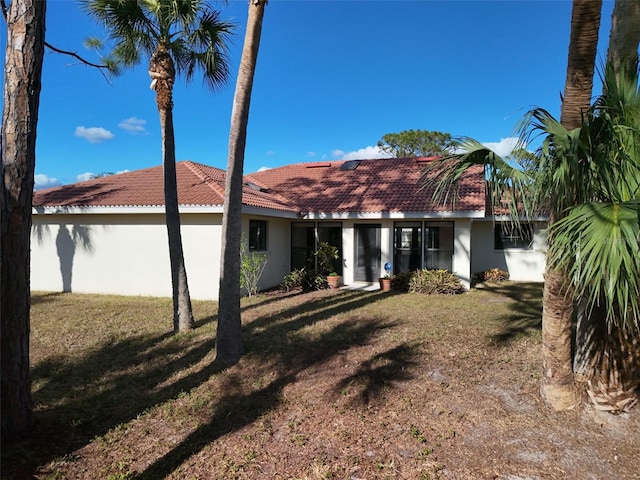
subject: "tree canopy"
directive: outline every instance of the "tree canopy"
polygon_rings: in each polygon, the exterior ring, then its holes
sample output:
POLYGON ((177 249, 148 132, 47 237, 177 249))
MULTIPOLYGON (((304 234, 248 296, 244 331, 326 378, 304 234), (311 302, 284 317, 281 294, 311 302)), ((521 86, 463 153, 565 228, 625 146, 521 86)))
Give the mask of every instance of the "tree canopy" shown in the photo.
POLYGON ((383 135, 382 139, 378 141, 377 146, 383 151, 392 155, 397 158, 410 157, 418 157, 422 156, 426 157, 446 154, 450 153, 453 143, 451 134, 437 131, 419 130, 406 130, 398 133, 390 133, 383 135))

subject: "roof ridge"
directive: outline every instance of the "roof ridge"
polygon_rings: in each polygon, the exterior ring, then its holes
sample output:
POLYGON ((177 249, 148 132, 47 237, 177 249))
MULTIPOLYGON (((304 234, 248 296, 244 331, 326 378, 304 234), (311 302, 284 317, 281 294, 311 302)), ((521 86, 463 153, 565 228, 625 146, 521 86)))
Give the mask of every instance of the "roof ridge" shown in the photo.
POLYGON ((203 171, 201 167, 205 167, 215 169, 220 171, 223 175, 227 174, 221 169, 203 164, 188 160, 178 163, 182 163, 195 175, 202 180, 204 184, 205 184, 223 199, 225 198, 225 193, 224 188, 219 185, 219 183, 205 172, 203 171))

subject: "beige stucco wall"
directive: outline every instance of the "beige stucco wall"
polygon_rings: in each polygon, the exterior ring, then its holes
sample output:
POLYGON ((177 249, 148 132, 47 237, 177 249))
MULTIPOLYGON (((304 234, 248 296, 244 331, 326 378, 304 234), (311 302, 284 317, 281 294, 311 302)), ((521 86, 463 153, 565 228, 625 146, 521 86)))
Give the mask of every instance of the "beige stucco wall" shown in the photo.
MULTIPOLYGON (((166 228, 163 214, 37 214, 33 216, 31 263, 31 288, 35 290, 155 296, 171 296, 170 270, 166 228)), ((181 218, 183 247, 191 297, 195 299, 218 299, 222 215, 213 213, 182 213, 181 218)), ((261 289, 278 285, 289 269, 289 233, 288 220, 266 218, 269 222, 269 261, 260 283, 261 289)), ((248 217, 243 219, 243 229, 248 233, 248 217)))
POLYGON ((534 241, 531 249, 518 249, 496 250, 494 246, 494 225, 492 221, 474 221, 472 225, 471 264, 472 274, 496 267, 510 272, 510 279, 517 281, 531 281, 542 282, 545 263, 545 251, 546 239, 543 223, 534 223, 534 241))
POLYGON ((268 260, 264 271, 259 281, 259 290, 270 288, 279 285, 282 281, 285 275, 291 271, 290 264, 290 245, 291 241, 290 224, 290 220, 257 215, 245 215, 242 220, 243 228, 246 237, 248 238, 249 226, 249 220, 263 220, 267 221, 267 248, 268 260))

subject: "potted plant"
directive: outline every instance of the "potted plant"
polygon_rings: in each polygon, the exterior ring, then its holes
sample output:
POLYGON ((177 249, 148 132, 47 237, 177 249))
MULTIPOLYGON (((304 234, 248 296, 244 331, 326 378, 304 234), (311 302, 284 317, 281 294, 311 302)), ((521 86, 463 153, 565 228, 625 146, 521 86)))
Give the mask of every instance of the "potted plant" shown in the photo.
POLYGON ((391 264, 388 262, 384 264, 385 274, 384 276, 379 278, 380 289, 384 292, 392 290, 391 289, 391 278, 390 274, 391 268, 391 264))
POLYGON ((339 287, 341 278, 334 270, 333 262, 339 258, 338 248, 326 242, 320 242, 317 250, 315 253, 317 259, 318 271, 321 275, 325 275, 330 288, 334 289, 339 287))
POLYGON ((391 290, 391 277, 388 275, 383 276, 385 277, 380 277, 379 279, 380 289, 385 292, 391 290))

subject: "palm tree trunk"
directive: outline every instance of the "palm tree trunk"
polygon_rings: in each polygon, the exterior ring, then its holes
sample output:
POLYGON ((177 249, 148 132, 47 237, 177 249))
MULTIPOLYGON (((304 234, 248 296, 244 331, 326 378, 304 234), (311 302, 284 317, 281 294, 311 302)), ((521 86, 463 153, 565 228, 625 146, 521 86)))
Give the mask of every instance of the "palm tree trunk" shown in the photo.
POLYGON ((24 0, 11 2, 7 17, 7 43, 5 61, 4 101, 0 147, 0 171, 2 175, 0 182, 0 251, 0 278, 1 394, 1 435, 4 440, 28 433, 32 424, 33 411, 31 394, 29 352, 30 308, 30 240, 32 199, 34 183, 36 136, 45 35, 46 2, 42 0, 24 0))
MULTIPOLYGON (((544 401, 555 410, 562 410, 574 407, 577 402, 572 369, 571 330, 573 303, 566 290, 566 279, 565 272, 552 267, 548 255, 543 296, 542 340, 543 372, 541 383, 541 394, 544 401)), ((582 126, 582 114, 590 106, 602 0, 573 0, 570 41, 568 55, 567 74, 561 111, 561 123, 568 131, 582 126)), ((551 225, 561 212, 551 212, 549 224, 551 225)))
POLYGON ((637 67, 638 57, 638 45, 640 42, 640 0, 616 0, 612 16, 612 23, 609 40, 609 44, 607 56, 607 62, 612 64, 616 72, 618 72, 622 62, 625 68, 630 74, 634 72, 637 67))
POLYGON ((568 131, 582 126, 582 114, 590 106, 592 93, 596 54, 601 13, 602 0, 573 0, 570 40, 568 58, 567 74, 561 111, 561 123, 568 131))
POLYGON ((173 323, 174 331, 181 331, 193 329, 194 322, 185 266, 180 226, 180 218, 178 204, 174 134, 172 110, 173 106, 172 97, 172 90, 175 73, 172 60, 166 49, 161 46, 154 53, 150 61, 149 73, 153 79, 152 85, 156 92, 156 99, 159 112, 162 137, 165 206, 166 223, 168 235, 172 285, 173 311, 173 323))
POLYGON ((216 362, 227 364, 237 363, 244 352, 242 333, 240 305, 240 252, 244 154, 252 88, 258 53, 265 7, 268 0, 250 0, 246 31, 234 98, 229 139, 229 149, 226 181, 222 230, 222 260, 220 278, 218 321, 216 341, 216 362))

